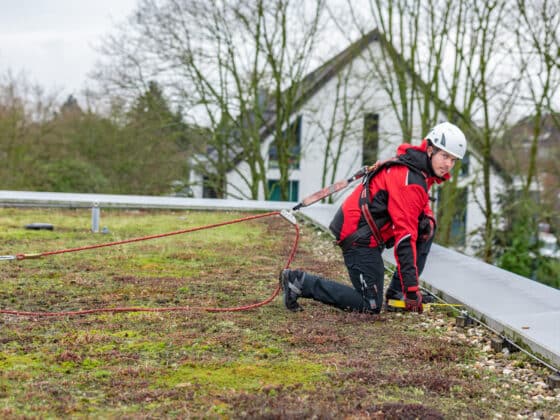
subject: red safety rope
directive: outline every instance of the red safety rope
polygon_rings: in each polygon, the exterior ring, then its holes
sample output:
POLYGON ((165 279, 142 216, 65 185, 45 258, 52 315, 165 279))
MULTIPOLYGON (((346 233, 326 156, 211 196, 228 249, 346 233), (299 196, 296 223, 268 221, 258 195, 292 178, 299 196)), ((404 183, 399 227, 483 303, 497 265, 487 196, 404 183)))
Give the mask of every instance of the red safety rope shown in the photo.
MULTIPOLYGON (((191 307, 187 306, 181 307, 156 308, 140 307, 130 307, 102 308, 72 311, 50 312, 36 312, 0 309, 0 314, 5 314, 19 316, 44 317, 58 317, 84 315, 103 313, 140 312, 175 312, 197 310, 201 310, 209 312, 228 312, 248 310, 263 306, 271 302, 278 294, 280 290, 280 284, 278 284, 272 295, 263 301, 243 306, 226 308, 191 307)), ((209 225, 160 234, 141 237, 107 243, 33 254, 17 254, 16 259, 20 260, 80 251, 112 246, 171 236, 223 226, 266 217, 281 215, 281 212, 271 212, 261 214, 209 225)), ((292 223, 295 229, 295 237, 288 257, 284 268, 288 268, 295 257, 299 240, 299 227, 296 223, 292 223)))

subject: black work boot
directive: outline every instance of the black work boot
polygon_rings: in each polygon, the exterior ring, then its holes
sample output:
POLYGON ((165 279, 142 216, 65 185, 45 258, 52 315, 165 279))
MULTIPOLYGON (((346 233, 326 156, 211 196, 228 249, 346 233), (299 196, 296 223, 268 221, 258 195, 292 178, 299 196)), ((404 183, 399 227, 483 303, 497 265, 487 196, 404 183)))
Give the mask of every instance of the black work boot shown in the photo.
POLYGON ((386 291, 385 296, 385 300, 387 301, 390 299, 399 300, 403 300, 403 296, 402 292, 391 288, 388 288, 386 291))
POLYGON ((389 300, 403 300, 403 293, 394 289, 389 288, 386 290, 385 297, 385 309, 390 312, 400 312, 404 310, 402 308, 398 308, 391 305, 389 305, 389 300))
POLYGON ((302 295, 301 289, 303 282, 304 273, 298 270, 283 269, 280 274, 280 280, 284 293, 284 304, 288 310, 295 312, 304 310, 297 302, 298 297, 302 295))
MULTIPOLYGON (((386 291, 385 296, 385 300, 386 304, 390 299, 395 300, 404 300, 403 292, 390 288, 389 287, 386 291)), ((434 296, 429 293, 422 291, 421 290, 422 298, 422 302, 425 303, 431 303, 435 302, 435 300, 434 296)))

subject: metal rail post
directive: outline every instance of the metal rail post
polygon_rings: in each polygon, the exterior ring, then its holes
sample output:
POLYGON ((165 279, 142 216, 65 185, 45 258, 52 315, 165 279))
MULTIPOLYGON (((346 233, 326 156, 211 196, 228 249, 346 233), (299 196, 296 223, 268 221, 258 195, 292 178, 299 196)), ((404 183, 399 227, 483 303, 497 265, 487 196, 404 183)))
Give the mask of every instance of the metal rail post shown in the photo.
POLYGON ((92 233, 99 233, 99 232, 100 210, 98 202, 94 202, 92 207, 92 211, 91 228, 92 233))

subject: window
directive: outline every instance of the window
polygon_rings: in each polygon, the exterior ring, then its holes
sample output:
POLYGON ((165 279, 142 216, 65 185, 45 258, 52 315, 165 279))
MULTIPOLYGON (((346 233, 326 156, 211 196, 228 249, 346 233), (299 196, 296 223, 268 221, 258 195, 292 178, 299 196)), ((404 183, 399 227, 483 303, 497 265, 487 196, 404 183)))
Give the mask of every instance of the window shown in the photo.
POLYGON ((452 209, 453 213, 450 224, 449 239, 449 245, 464 246, 466 242, 466 214, 468 195, 467 188, 457 188, 453 193, 453 197, 443 197, 451 192, 448 188, 444 195, 443 193, 444 189, 440 188, 438 191, 438 214, 440 221, 444 218, 448 209, 452 209))
POLYGON ((204 176, 203 179, 203 195, 202 193, 203 198, 217 198, 217 193, 208 176, 204 176))
POLYGON ((464 156, 459 165, 460 167, 458 172, 458 176, 461 177, 465 177, 469 175, 470 163, 470 154, 467 152, 464 156))
MULTIPOLYGON (((268 180, 269 197, 268 198, 269 201, 282 201, 280 189, 279 180, 268 180)), ((294 202, 298 201, 299 185, 299 181, 289 181, 288 188, 288 201, 292 201, 294 202)))
MULTIPOLYGON (((300 115, 282 133, 282 141, 287 142, 288 152, 289 153, 288 160, 289 168, 294 169, 299 169, 301 150, 302 115, 300 115)), ((274 141, 269 147, 268 156, 269 168, 279 168, 279 156, 277 146, 274 141)))
POLYGON ((363 158, 362 165, 371 165, 378 160, 379 146, 379 114, 373 113, 367 113, 364 115, 363 138, 363 158))
POLYGON ((268 162, 269 168, 277 168, 279 167, 278 158, 278 151, 276 146, 274 143, 270 145, 268 155, 268 162))

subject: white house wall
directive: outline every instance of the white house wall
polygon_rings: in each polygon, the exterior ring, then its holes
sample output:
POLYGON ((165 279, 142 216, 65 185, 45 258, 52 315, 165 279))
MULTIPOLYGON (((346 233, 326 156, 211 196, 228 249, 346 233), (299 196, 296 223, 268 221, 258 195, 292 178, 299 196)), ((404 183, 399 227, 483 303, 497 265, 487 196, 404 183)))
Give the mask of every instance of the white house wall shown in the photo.
MULTIPOLYGON (((226 198, 247 199, 251 199, 251 194, 250 189, 243 177, 246 179, 251 179, 250 174, 249 165, 245 162, 240 162, 237 166, 236 170, 228 172, 227 177, 227 194, 226 198)), ((260 196, 259 199, 263 199, 260 196)))

